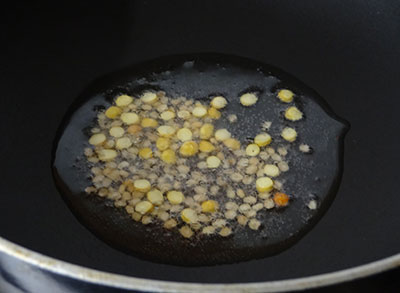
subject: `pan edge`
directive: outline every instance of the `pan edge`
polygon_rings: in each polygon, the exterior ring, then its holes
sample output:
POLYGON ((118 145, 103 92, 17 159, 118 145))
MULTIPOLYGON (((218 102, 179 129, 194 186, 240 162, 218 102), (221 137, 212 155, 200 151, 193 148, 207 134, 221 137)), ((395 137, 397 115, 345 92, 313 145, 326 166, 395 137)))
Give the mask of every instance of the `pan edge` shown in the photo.
POLYGON ((317 275, 299 278, 274 281, 246 283, 218 284, 218 283, 205 284, 199 283, 187 283, 145 279, 120 275, 87 268, 50 257, 31 250, 0 237, 0 253, 4 253, 10 257, 39 268, 64 277, 73 279, 98 285, 102 285, 119 289, 149 291, 156 292, 196 292, 203 291, 224 292, 276 292, 301 290, 336 284, 357 279, 381 272, 400 266, 400 253, 394 255, 389 257, 362 265, 338 271, 317 275))

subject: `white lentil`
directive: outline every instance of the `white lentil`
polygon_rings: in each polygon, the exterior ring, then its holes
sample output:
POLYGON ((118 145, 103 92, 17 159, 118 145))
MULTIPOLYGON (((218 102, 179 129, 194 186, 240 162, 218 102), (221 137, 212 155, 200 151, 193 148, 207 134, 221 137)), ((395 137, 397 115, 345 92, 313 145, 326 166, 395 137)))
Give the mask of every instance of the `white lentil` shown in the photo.
POLYGON ((203 234, 208 234, 206 235, 214 234, 215 232, 215 227, 211 226, 207 226, 203 228, 202 231, 203 234))
POLYGON ((268 200, 267 198, 264 202, 264 207, 267 209, 272 209, 275 205, 274 201, 270 198, 268 200))
POLYGON ((239 212, 244 213, 250 210, 251 208, 251 206, 250 205, 246 203, 247 204, 241 204, 239 207, 239 212))
POLYGON ((226 224, 226 220, 224 219, 218 219, 216 220, 211 224, 215 227, 220 228, 225 226, 226 224))
POLYGON ((262 199, 266 199, 270 198, 271 194, 268 192, 261 192, 263 193, 259 193, 258 196, 258 197, 262 199))
POLYGON ((259 221, 256 219, 251 219, 248 224, 249 228, 253 230, 258 230, 261 224, 260 221, 259 221))
POLYGON ((237 214, 236 211, 232 210, 227 210, 229 211, 226 211, 224 215, 226 219, 231 220, 235 218, 237 214))
POLYGON ((278 163, 278 165, 279 169, 283 172, 287 172, 289 169, 289 165, 286 163, 288 162, 282 161, 278 163))
POLYGON ((228 116, 228 120, 230 123, 234 123, 237 122, 238 118, 237 119, 237 115, 233 114, 231 114, 228 116))
POLYGON ((225 237, 229 236, 232 232, 232 230, 228 227, 224 227, 220 230, 219 234, 224 237, 225 237))
POLYGON ((250 210, 246 212, 245 213, 246 217, 248 218, 252 218, 256 216, 257 215, 257 211, 256 211, 253 209, 250 210))
POLYGON ((252 196, 246 196, 248 197, 244 197, 243 200, 244 203, 253 204, 255 204, 257 201, 256 197, 252 196))
POLYGON ((242 189, 238 189, 236 192, 237 196, 241 198, 244 198, 245 196, 245 194, 243 190, 242 189))
POLYGON ((308 204, 309 205, 307 205, 309 209, 314 210, 317 208, 317 202, 315 200, 311 200, 308 204))
POLYGON ((230 201, 231 202, 227 202, 225 205, 225 208, 229 210, 236 210, 238 209, 238 205, 234 202, 230 201))
POLYGON ((262 209, 263 209, 264 206, 263 203, 258 203, 252 206, 252 208, 253 210, 258 211, 262 209))

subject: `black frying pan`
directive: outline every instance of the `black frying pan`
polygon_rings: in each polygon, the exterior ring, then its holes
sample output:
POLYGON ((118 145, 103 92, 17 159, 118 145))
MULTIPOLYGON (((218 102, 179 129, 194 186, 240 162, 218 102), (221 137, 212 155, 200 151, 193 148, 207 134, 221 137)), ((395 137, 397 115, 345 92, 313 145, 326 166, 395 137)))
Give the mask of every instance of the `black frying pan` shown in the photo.
POLYGON ((351 268, 399 254, 400 241, 398 213, 399 207, 397 174, 399 155, 398 85, 399 69, 399 3, 387 1, 345 3, 304 1, 296 2, 206 2, 168 1, 168 3, 120 2, 103 3, 73 3, 42 7, 38 4, 17 4, 2 17, 7 21, 5 43, 2 48, 1 84, 2 88, 0 127, 3 139, 0 148, 2 166, 1 236, 25 247, 58 259, 98 270, 142 278, 173 281, 214 283, 261 282, 299 278, 351 268), (221 266, 187 268, 153 263, 132 257, 111 248, 96 238, 77 222, 57 192, 51 174, 50 164, 52 145, 57 128, 68 107, 87 84, 96 77, 140 61, 168 54, 213 51, 244 56, 277 66, 292 74, 319 92, 339 115, 350 121, 352 128, 345 140, 344 171, 339 191, 331 207, 319 223, 295 246, 273 257, 221 266))

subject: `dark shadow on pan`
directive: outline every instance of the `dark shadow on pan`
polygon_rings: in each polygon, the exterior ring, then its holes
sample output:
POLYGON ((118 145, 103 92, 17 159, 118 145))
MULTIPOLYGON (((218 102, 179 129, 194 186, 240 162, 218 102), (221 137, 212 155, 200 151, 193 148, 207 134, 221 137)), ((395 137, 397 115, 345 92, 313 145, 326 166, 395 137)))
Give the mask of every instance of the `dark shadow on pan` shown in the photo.
POLYGON ((341 178, 343 163, 343 139, 350 126, 347 122, 336 116, 324 100, 315 92, 293 77, 274 67, 241 57, 209 53, 168 56, 135 65, 126 69, 101 77, 88 86, 68 110, 55 140, 53 158, 53 173, 57 186, 65 201, 81 223, 101 239, 113 247, 136 256, 158 262, 189 266, 229 263, 274 255, 292 246, 315 225, 329 207, 337 191, 341 178), (214 94, 222 94, 229 100, 229 111, 237 114, 243 123, 239 125, 228 126, 233 134, 244 142, 245 137, 255 137, 263 120, 272 121, 271 133, 277 143, 281 142, 279 134, 282 124, 288 125, 279 114, 286 108, 275 99, 276 91, 281 88, 289 88, 296 93, 296 104, 305 114, 305 119, 295 124, 301 138, 289 147, 293 149, 291 171, 284 175, 286 192, 294 196, 293 202, 284 210, 274 210, 262 213, 260 219, 263 224, 259 231, 243 230, 226 239, 218 236, 183 239, 177 231, 166 231, 157 224, 143 225, 132 220, 125 210, 115 208, 113 202, 85 194, 84 189, 90 185, 90 169, 83 158, 83 149, 87 147, 88 131, 94 124, 97 111, 108 106, 116 95, 124 93, 136 96, 146 89, 162 90, 172 97, 185 96, 206 101, 214 94), (256 90, 259 94, 260 100, 256 107, 245 109, 236 102, 242 92, 256 90), (297 146, 302 142, 310 144, 314 150, 312 154, 300 154, 297 146), (318 207, 314 212, 305 206, 310 199, 317 199, 318 207))

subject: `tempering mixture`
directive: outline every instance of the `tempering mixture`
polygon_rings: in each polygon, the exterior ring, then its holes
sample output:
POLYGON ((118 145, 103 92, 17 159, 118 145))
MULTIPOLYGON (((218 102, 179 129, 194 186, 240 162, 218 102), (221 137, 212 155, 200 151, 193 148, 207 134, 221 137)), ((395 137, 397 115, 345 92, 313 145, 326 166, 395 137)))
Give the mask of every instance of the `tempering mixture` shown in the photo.
MULTIPOLYGON (((291 124, 291 128, 282 124, 280 136, 285 140, 277 145, 268 131, 272 124, 267 120, 261 125, 253 125, 259 128, 259 134, 251 138, 234 137, 226 128, 219 128, 215 123, 222 118, 229 123, 242 123, 234 113, 229 113, 224 109, 229 101, 222 96, 213 96, 209 104, 186 97, 171 98, 163 91, 146 91, 136 97, 123 94, 115 97, 114 104, 104 111, 98 113, 96 127, 92 128, 89 142, 92 147, 85 149, 86 158, 91 167, 92 177, 92 186, 87 187, 85 192, 112 200, 116 208, 124 208, 134 221, 141 222, 144 226, 153 223, 162 226, 166 229, 178 229, 182 237, 190 238, 197 233, 208 235, 218 234, 224 238, 239 230, 235 227, 258 230, 262 224, 257 216, 273 209, 284 209, 291 202, 291 195, 286 193, 284 181, 280 180, 280 175, 284 172, 290 172, 290 161, 286 160, 290 144, 297 140, 296 122, 304 118, 302 112, 292 103, 296 97, 293 92, 287 89, 282 89, 277 92, 278 103, 287 104, 287 109, 282 113, 284 121, 291 124)), ((235 102, 240 103, 242 107, 257 107, 258 93, 249 92, 240 96, 235 102)), ((299 144, 298 152, 313 153, 307 144, 299 144)), ((308 204, 308 209, 316 209, 317 203, 313 198, 308 204)))

